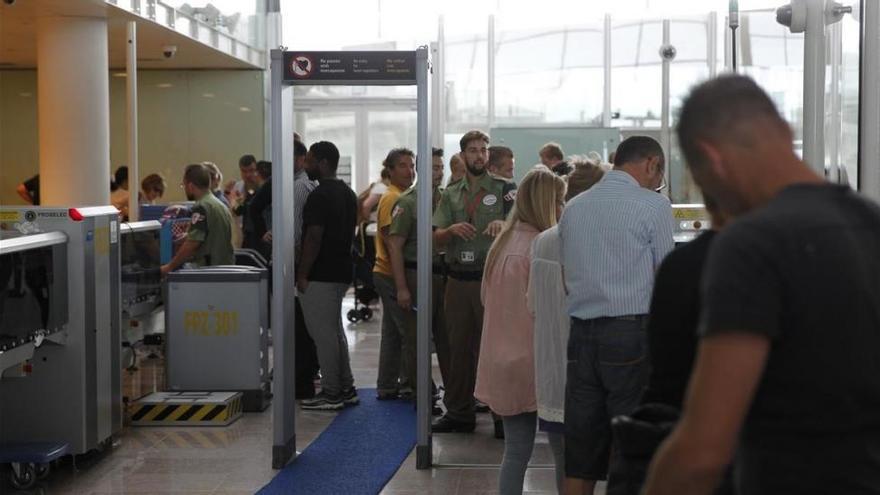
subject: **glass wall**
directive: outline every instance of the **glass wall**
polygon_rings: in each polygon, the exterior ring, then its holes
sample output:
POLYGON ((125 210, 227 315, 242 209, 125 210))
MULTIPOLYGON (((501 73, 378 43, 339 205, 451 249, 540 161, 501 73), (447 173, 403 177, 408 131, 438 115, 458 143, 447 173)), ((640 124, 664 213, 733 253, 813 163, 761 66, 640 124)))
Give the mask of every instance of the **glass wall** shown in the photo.
MULTIPOLYGON (((726 1, 718 0, 683 0, 677 3, 659 0, 599 0, 584 5, 560 0, 545 0, 539 9, 510 0, 500 0, 485 4, 460 0, 413 2, 402 0, 379 0, 375 5, 359 2, 349 7, 359 23, 342 23, 331 37, 302 26, 290 38, 303 48, 344 49, 409 49, 437 42, 443 62, 433 67, 443 91, 443 108, 434 108, 434 122, 441 121, 445 134, 434 142, 445 147, 447 157, 457 151, 460 134, 472 128, 488 129, 493 126, 600 126, 606 121, 626 135, 637 133, 658 135, 669 144, 670 194, 674 202, 700 201, 699 192, 688 174, 672 132, 663 133, 663 62, 659 51, 664 42, 664 19, 669 23, 668 41, 677 51, 669 66, 668 129, 674 129, 683 98, 694 85, 730 67, 726 1), (606 33, 602 11, 610 14, 610 33, 606 33), (605 39, 610 39, 610 60, 605 61, 605 39), (605 88, 606 65, 610 76, 610 88, 605 88)), ((778 0, 740 0, 741 18, 737 36, 738 71, 754 78, 769 93, 794 131, 795 149, 801 154, 803 134, 803 34, 793 34, 775 21, 778 0)), ((849 15, 837 26, 829 29, 829 38, 838 29, 836 49, 829 40, 829 55, 836 52, 839 70, 828 69, 827 161, 847 168, 850 184, 857 184, 856 169, 858 101, 858 23, 849 15)), ((415 98, 414 87, 390 88, 297 87, 296 98, 415 98)), ((303 7, 311 18, 318 12, 342 8, 343 0, 328 0, 303 7)), ((408 120, 398 114, 398 141, 406 141, 408 120)), ((370 152, 368 170, 372 176, 375 159, 370 152)))
POLYGON ((604 72, 603 51, 604 40, 603 26, 598 24, 530 30, 505 28, 504 18, 500 17, 496 24, 495 47, 495 124, 573 123, 602 125, 604 72))

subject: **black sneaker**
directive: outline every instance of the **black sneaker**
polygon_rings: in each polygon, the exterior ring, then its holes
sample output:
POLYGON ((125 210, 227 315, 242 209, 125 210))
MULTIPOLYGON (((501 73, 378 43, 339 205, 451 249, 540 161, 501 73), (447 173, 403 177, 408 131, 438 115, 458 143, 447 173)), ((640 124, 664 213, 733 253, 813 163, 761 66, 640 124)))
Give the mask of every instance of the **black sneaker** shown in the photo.
POLYGON ((381 401, 396 400, 400 397, 398 392, 377 392, 377 400, 381 401))
POLYGON ((301 401, 300 404, 301 409, 308 410, 341 410, 346 406, 342 396, 333 396, 326 394, 323 390, 314 397, 314 398, 301 401))
POLYGON ((359 399, 356 388, 353 387, 347 391, 343 392, 342 397, 343 402, 345 406, 354 406, 359 404, 359 399))
POLYGON ((478 400, 475 400, 475 412, 480 413, 486 413, 490 412, 490 410, 489 406, 482 402, 478 400))
POLYGON ((472 433, 475 429, 475 422, 464 422, 453 419, 446 415, 445 415, 432 424, 432 433, 472 433))

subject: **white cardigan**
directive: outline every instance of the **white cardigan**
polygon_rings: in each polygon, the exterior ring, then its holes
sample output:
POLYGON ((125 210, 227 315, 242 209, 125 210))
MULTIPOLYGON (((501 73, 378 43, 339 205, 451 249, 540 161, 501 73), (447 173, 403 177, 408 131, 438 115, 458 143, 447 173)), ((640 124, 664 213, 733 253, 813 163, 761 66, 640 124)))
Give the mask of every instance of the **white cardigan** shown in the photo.
POLYGON ((562 423, 564 419, 564 406, 567 362, 567 347, 570 330, 570 319, 567 311, 566 298, 561 261, 561 242, 557 226, 540 233, 533 243, 528 293, 528 301, 529 309, 535 317, 534 340, 535 344, 536 390, 539 417, 546 421, 562 423))

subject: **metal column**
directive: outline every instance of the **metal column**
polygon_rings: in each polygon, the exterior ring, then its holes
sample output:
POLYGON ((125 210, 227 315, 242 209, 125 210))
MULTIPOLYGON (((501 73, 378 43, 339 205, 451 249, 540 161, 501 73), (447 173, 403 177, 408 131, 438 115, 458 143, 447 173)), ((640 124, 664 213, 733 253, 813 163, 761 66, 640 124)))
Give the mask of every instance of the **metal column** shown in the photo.
POLYGON ((861 1, 861 26, 862 30, 861 61, 859 143, 859 190, 876 201, 880 201, 880 90, 880 19, 880 3, 876 0, 861 1))
POLYGON ((432 466, 431 419, 431 366, 430 341, 432 331, 432 191, 431 147, 429 133, 429 123, 428 50, 424 47, 417 50, 416 56, 417 106, 417 153, 419 160, 417 190, 418 194, 417 217, 417 323, 417 469, 428 469, 432 466))
POLYGON ((664 172, 668 196, 672 199, 673 189, 671 170, 670 100, 670 68, 673 57, 664 56, 664 53, 670 45, 670 20, 665 18, 662 22, 662 38, 661 57, 662 61, 661 114, 661 145, 664 152, 666 165, 664 172))
POLYGON ((803 159, 815 171, 824 177, 824 110, 825 88, 825 0, 806 0, 806 21, 804 59, 804 96, 803 119, 803 159))
POLYGON ((487 70, 487 91, 488 95, 487 104, 487 123, 488 127, 487 131, 494 127, 495 123, 495 15, 490 15, 488 19, 487 42, 487 70))
POLYGON ((603 127, 611 127, 612 114, 611 105, 611 95, 612 65, 611 61, 612 53, 612 48, 611 44, 612 36, 611 32, 612 28, 611 18, 609 14, 604 15, 603 40, 603 73, 604 77, 603 92, 603 127))
POLYGON ((828 172, 827 179, 833 183, 840 183, 840 162, 839 150, 842 133, 841 75, 842 53, 842 27, 840 23, 834 23, 828 29, 829 58, 828 62, 830 69, 830 89, 829 93, 830 105, 827 121, 828 172))
POLYGON ((718 26, 718 17, 715 11, 709 13, 707 20, 707 60, 709 71, 709 79, 716 77, 717 73, 718 59, 717 55, 718 35, 717 24, 718 26))
POLYGON ((444 147, 446 108, 445 100, 446 96, 445 79, 445 30, 444 17, 441 15, 438 20, 438 35, 437 40, 432 51, 431 64, 431 78, 432 99, 431 112, 432 116, 431 135, 432 145, 440 148, 444 147))
POLYGON ((129 222, 136 222, 139 218, 139 200, 140 182, 138 156, 138 113, 137 90, 137 23, 130 20, 127 24, 127 46, 126 59, 127 117, 126 133, 128 149, 129 187, 129 222))
POLYGON ((271 50, 271 94, 270 105, 272 134, 271 138, 273 170, 272 191, 272 221, 273 245, 271 326, 273 338, 273 432, 272 467, 278 470, 295 457, 295 368, 294 357, 295 333, 294 252, 293 147, 293 88, 284 85, 283 51, 271 50))

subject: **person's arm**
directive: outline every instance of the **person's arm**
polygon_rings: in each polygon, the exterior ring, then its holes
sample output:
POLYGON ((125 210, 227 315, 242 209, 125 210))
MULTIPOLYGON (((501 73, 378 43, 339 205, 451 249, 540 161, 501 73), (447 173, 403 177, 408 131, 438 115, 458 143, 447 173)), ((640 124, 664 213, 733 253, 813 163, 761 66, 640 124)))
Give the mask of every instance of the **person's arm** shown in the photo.
POLYGON ((34 201, 27 189, 27 188, 23 182, 16 187, 16 191, 20 197, 30 205, 33 205, 34 201))
POLYGON ((306 230, 302 246, 302 254, 299 262, 297 276, 297 287, 301 293, 305 293, 308 286, 308 276, 321 248, 324 229, 324 225, 310 225, 306 230))
POLYGON ((208 236, 208 224, 206 215, 206 211, 200 204, 196 204, 192 209, 190 219, 190 225, 187 231, 185 240, 178 249, 172 260, 168 264, 161 266, 161 273, 163 276, 176 269, 181 265, 191 259, 208 236))
POLYGON ((719 482, 735 451, 739 432, 761 378, 770 348, 770 339, 764 336, 747 332, 728 332, 705 338, 699 348, 697 362, 690 384, 683 417, 670 436, 661 446, 651 465, 646 485, 646 495, 710 495, 719 482))
POLYGON ((385 236, 385 243, 389 256, 396 288, 397 304, 405 310, 411 309, 412 305, 412 296, 407 284, 405 274, 405 267, 403 253, 403 248, 406 242, 406 238, 402 236, 393 234, 385 236))
POLYGON ((363 202, 361 208, 361 212, 362 218, 368 222, 373 209, 377 206, 382 196, 381 194, 372 194, 371 192, 363 202))
POLYGON ((674 219, 671 206, 666 198, 662 198, 663 204, 655 210, 655 214, 652 224, 653 237, 651 241, 653 264, 655 271, 659 268, 660 264, 668 253, 674 248, 674 219))
POLYGON ((439 247, 446 246, 453 238, 457 237, 467 241, 471 240, 476 237, 477 233, 476 228, 468 222, 452 223, 453 216, 449 202, 449 190, 442 192, 440 201, 433 215, 433 242, 439 247))
POLYGON ((160 268, 161 275, 164 276, 173 271, 192 258, 201 246, 202 242, 189 239, 187 239, 182 244, 171 261, 160 268))

